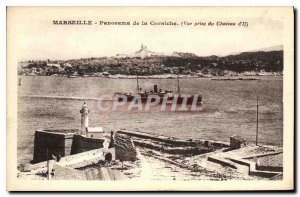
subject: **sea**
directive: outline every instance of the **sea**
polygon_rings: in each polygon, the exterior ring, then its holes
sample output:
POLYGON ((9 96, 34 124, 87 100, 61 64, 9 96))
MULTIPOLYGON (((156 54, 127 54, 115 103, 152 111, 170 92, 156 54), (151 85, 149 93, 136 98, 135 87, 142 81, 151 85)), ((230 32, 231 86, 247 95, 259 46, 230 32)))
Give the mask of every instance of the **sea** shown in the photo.
MULTIPOLYGON (((180 88, 182 94, 197 94, 202 95, 204 107, 202 111, 187 112, 169 111, 164 112, 158 111, 101 111, 97 106, 97 99, 104 95, 112 95, 116 92, 125 92, 134 94, 136 89, 136 79, 119 79, 96 77, 85 77, 71 78, 55 76, 20 76, 21 84, 18 88, 18 122, 17 145, 18 163, 26 163, 33 159, 34 137, 35 131, 39 129, 67 129, 80 128, 80 109, 85 101, 90 111, 89 116, 90 120, 89 125, 93 127, 102 127, 106 131, 114 131, 122 129, 145 132, 184 139, 197 139, 229 142, 230 136, 237 135, 254 142, 257 128, 257 97, 258 99, 258 144, 282 146, 283 140, 283 76, 259 76, 259 80, 213 80, 209 78, 180 78, 180 88)), ((145 90, 152 90, 155 83, 163 90, 177 90, 177 79, 139 79, 139 85, 145 90)))

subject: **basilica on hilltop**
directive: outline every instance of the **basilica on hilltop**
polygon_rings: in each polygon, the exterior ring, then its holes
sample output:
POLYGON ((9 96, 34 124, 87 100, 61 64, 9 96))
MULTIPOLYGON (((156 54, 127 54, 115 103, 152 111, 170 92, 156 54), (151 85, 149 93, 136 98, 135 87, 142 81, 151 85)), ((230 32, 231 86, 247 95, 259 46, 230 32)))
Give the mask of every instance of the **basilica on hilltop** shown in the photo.
POLYGON ((159 53, 148 50, 147 46, 143 44, 141 44, 141 48, 137 51, 134 53, 130 55, 124 54, 117 54, 116 56, 120 58, 129 57, 138 57, 143 58, 153 56, 161 56, 165 55, 163 53, 159 53))

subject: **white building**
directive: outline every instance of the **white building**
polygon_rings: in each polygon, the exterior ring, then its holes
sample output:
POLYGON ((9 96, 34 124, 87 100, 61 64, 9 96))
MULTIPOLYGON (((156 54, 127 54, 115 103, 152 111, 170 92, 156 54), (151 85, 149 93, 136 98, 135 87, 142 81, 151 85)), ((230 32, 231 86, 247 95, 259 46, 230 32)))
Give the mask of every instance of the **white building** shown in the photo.
POLYGON ((158 53, 148 50, 147 46, 142 44, 140 50, 137 51, 133 54, 128 54, 130 55, 124 54, 117 54, 116 57, 117 58, 135 57, 146 58, 144 57, 157 56, 164 56, 164 54, 162 53, 158 53))
POLYGON ((103 136, 104 132, 102 127, 95 127, 93 128, 90 127, 86 128, 86 137, 93 138, 103 138, 103 136))
POLYGON ((147 46, 146 46, 142 44, 141 47, 141 49, 139 51, 135 52, 134 56, 136 57, 140 57, 142 58, 146 57, 155 56, 158 54, 154 52, 153 52, 149 50, 148 50, 147 46))

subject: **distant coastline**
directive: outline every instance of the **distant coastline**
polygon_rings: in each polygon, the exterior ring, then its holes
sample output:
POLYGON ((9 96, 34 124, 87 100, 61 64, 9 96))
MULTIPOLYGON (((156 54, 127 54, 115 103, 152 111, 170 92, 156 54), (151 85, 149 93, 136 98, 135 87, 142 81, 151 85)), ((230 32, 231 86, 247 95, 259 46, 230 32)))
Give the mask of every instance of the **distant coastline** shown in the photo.
MULTIPOLYGON (((151 75, 146 75, 138 76, 139 79, 166 79, 187 78, 208 78, 216 80, 255 80, 260 79, 257 77, 266 76, 283 76, 283 74, 281 73, 267 72, 269 73, 248 73, 232 74, 221 76, 204 75, 200 74, 194 75, 181 75, 171 74, 151 75)), ((56 77, 77 78, 100 77, 102 78, 121 79, 135 79, 138 77, 135 75, 124 75, 120 74, 112 75, 108 75, 101 73, 96 73, 98 74, 85 75, 81 76, 77 75, 59 75, 55 74, 50 76, 56 77)), ((19 75, 20 77, 23 76, 44 76, 42 75, 28 75, 24 74, 26 75, 19 75)))
POLYGON ((230 55, 222 57, 213 55, 211 56, 201 57, 192 53, 176 52, 167 55, 162 53, 156 52, 149 50, 147 46, 142 44, 140 49, 133 53, 129 54, 118 54, 112 57, 96 57, 65 60, 30 60, 19 62, 18 69, 18 75, 56 76, 79 77, 98 77, 121 78, 133 78, 137 75, 147 78, 173 78, 178 78, 174 75, 179 75, 183 77, 193 77, 212 78, 218 76, 265 76, 282 75, 283 71, 283 50, 279 47, 275 48, 271 48, 272 51, 268 51, 269 49, 262 49, 263 51, 242 52, 236 55, 230 55))

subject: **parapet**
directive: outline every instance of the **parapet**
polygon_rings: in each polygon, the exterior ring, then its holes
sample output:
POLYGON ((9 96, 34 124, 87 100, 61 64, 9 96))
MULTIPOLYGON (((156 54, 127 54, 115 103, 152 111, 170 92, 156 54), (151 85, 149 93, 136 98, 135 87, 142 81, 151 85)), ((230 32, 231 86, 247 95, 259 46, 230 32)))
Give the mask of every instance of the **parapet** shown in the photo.
POLYGON ((53 155, 57 158, 66 157, 64 156, 70 155, 71 151, 71 146, 74 134, 78 132, 80 130, 74 129, 63 129, 61 130, 38 130, 35 132, 34 143, 34 153, 32 163, 36 163, 48 160, 49 159, 53 159, 53 155))

